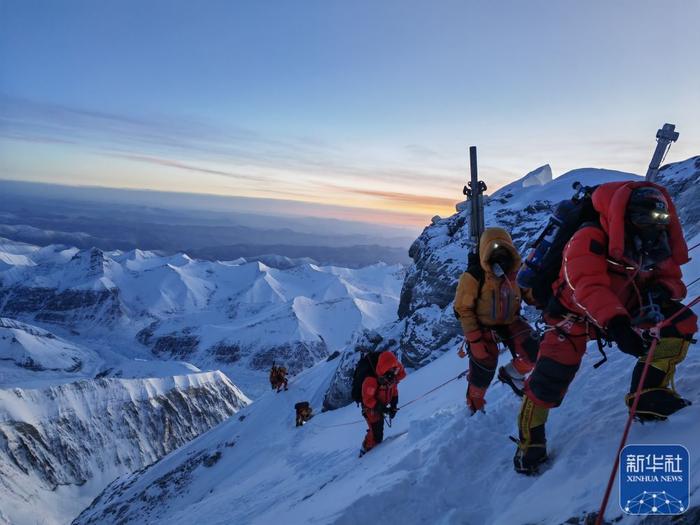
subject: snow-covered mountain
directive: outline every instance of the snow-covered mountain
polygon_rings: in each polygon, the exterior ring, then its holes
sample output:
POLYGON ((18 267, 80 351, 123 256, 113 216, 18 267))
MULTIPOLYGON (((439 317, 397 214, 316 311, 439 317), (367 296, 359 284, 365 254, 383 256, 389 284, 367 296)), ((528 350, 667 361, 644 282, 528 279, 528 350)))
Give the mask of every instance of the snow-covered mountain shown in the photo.
MULTIPOLYGON (((387 442, 360 460, 356 457, 366 426, 354 404, 320 414, 302 428, 294 428, 293 404, 308 399, 317 410, 330 399, 343 406, 342 390, 355 353, 352 348, 336 361, 322 362, 296 376, 287 393, 263 395, 240 413, 246 417, 231 419, 148 468, 115 481, 74 522, 78 525, 112 522, 185 524, 195 521, 213 524, 236 523, 415 523, 521 525, 527 524, 583 524, 600 503, 627 412, 623 400, 634 360, 615 350, 609 351, 609 361, 599 369, 592 368, 598 353, 589 351, 563 405, 551 413, 547 430, 553 464, 536 479, 516 475, 511 467, 514 447, 507 436, 517 434, 516 419, 519 401, 506 386, 494 384, 487 394, 486 413, 469 418, 464 407, 464 381, 452 381, 468 364, 455 356, 458 338, 450 307, 458 274, 463 270, 468 243, 467 212, 462 208, 453 217, 437 220, 425 230, 411 249, 415 264, 409 269, 402 294, 400 321, 370 330, 356 342, 358 346, 400 349, 405 363, 413 368, 401 386, 401 409, 393 426, 386 430, 387 442)), ((487 224, 507 226, 522 247, 541 226, 553 202, 571 195, 571 183, 577 180, 588 185, 632 176, 603 170, 580 170, 549 182, 545 169, 498 192, 490 197, 486 215, 487 224)), ((700 466, 700 351, 695 343, 677 372, 677 389, 695 403, 666 422, 633 426, 630 443, 682 443, 690 450, 691 472, 700 466)), ((691 232, 700 218, 696 208, 700 162, 698 157, 666 168, 661 175, 684 189, 676 198, 686 231, 691 232)), ((700 480, 691 476, 691 508, 684 523, 697 523, 700 518, 700 480)), ((625 517, 615 503, 618 489, 614 487, 607 518, 621 524, 640 523, 639 518, 625 517)), ((688 284, 700 274, 698 255, 684 270, 688 284)), ((700 236, 689 235, 690 246, 700 242, 700 236)), ((698 283, 691 288, 691 296, 700 291, 698 283)))
POLYGON ((268 389, 267 373, 271 363, 285 364, 293 374, 339 354, 359 330, 381 326, 396 317, 403 267, 380 264, 358 269, 316 266, 308 261, 271 256, 259 261, 205 262, 180 254, 169 256, 137 250, 131 252, 86 250, 56 245, 41 247, 0 239, 0 523, 67 523, 114 478, 150 464, 235 413, 250 401, 238 387, 255 398, 268 389))
POLYGON ((137 379, 103 379, 85 380, 37 389, 0 389, 0 524, 51 523, 67 523, 114 478, 146 466, 231 416, 251 401, 220 371, 163 378, 137 379))
POLYGON ((89 349, 61 338, 46 330, 8 318, 0 317, 0 385, 21 385, 26 386, 36 380, 39 374, 41 379, 50 378, 59 382, 98 373, 100 359, 98 355, 89 349))
MULTIPOLYGON (((258 261, 209 262, 192 259, 183 254, 164 256, 138 250, 128 252, 75 249, 58 246, 38 247, 0 239, 0 316, 41 326, 70 342, 113 354, 144 359, 185 360, 205 369, 223 369, 248 394, 255 397, 266 388, 267 371, 273 362, 284 365, 294 374, 343 349, 358 330, 375 328, 395 319, 403 273, 402 267, 380 264, 358 269, 316 266, 305 261, 283 260, 282 268, 275 268, 258 261)), ((63 348, 60 355, 72 362, 36 364, 42 368, 70 371, 83 359, 63 348)), ((32 368, 32 355, 41 351, 15 348, 11 353, 14 363, 25 368, 32 368)), ((122 368, 110 362, 105 365, 106 375, 116 376, 122 368)), ((95 357, 85 354, 83 366, 91 366, 95 357)))

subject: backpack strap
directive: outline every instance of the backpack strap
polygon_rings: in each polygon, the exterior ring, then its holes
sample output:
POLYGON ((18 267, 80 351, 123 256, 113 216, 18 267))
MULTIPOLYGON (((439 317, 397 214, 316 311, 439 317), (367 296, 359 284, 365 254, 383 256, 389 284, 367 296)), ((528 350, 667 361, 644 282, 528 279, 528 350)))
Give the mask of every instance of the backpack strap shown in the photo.
POLYGON ((485 273, 481 265, 478 252, 474 252, 469 254, 468 259, 468 264, 467 271, 478 283, 477 301, 481 294, 482 290, 485 280, 485 273))

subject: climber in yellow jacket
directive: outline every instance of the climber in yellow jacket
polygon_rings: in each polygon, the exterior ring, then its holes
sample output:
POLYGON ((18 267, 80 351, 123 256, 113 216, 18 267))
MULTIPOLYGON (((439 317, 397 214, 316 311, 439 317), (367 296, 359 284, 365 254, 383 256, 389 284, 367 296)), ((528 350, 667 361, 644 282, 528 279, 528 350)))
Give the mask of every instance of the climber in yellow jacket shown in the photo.
POLYGON ((461 358, 468 353, 470 362, 468 375, 467 404, 472 413, 484 409, 486 391, 495 374, 498 361, 498 341, 503 342, 513 356, 512 362, 498 370, 498 378, 510 386, 521 397, 525 377, 533 368, 538 352, 538 341, 531 327, 520 315, 521 301, 531 302, 529 291, 521 289, 516 282, 516 275, 521 263, 521 258, 509 234, 503 228, 487 228, 481 236, 479 246, 479 258, 471 257, 467 271, 461 275, 455 296, 454 309, 463 329, 468 352, 460 351, 461 358))

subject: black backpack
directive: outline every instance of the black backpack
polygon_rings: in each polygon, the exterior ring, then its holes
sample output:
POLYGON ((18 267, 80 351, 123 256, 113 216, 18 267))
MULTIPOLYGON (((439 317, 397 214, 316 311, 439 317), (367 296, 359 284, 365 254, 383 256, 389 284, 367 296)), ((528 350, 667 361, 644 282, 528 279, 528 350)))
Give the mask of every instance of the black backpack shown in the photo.
POLYGON ((482 288, 484 284, 485 278, 485 272, 481 265, 480 256, 478 251, 472 252, 468 255, 468 260, 467 271, 478 283, 478 292, 477 297, 480 297, 482 288))
POLYGON ((543 308, 548 306, 553 297, 552 285, 557 279, 561 269, 564 248, 576 231, 583 226, 591 224, 599 227, 599 215, 593 206, 591 197, 593 192, 598 186, 586 187, 577 182, 572 186, 577 191, 573 198, 562 201, 557 205, 544 228, 532 247, 517 276, 517 282, 520 287, 531 289, 538 307, 543 308))
POLYGON ((353 401, 359 404, 362 404, 362 387, 364 380, 368 377, 376 377, 376 367, 378 362, 379 356, 381 352, 371 351, 373 352, 368 352, 361 356, 354 370, 351 395, 353 401))

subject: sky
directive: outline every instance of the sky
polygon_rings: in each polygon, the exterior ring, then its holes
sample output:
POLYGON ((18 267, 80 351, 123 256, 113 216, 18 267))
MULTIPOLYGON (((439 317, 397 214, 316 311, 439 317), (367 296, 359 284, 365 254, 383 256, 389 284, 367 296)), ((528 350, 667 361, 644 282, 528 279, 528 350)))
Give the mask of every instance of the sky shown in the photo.
POLYGON ((644 174, 653 151, 655 131, 665 122, 675 123, 681 136, 666 160, 681 160, 700 153, 700 69, 698 65, 700 4, 697 0, 493 1, 240 0, 236 1, 129 0, 75 1, 0 0, 0 179, 260 198, 255 211, 326 216, 410 227, 423 226, 434 214, 451 215, 468 174, 468 146, 478 146, 480 174, 491 191, 548 162, 557 176, 579 167, 602 167, 644 174))

